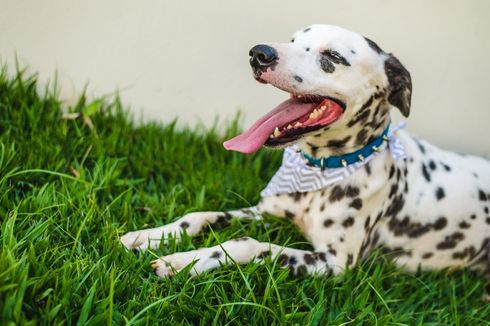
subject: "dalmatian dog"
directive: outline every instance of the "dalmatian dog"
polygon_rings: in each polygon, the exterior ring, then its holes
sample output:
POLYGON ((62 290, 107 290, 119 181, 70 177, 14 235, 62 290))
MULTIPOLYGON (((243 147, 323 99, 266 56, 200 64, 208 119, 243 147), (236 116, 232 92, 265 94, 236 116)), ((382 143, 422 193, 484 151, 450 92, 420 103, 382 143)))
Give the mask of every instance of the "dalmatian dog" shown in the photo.
POLYGON ((289 248, 247 237, 230 240, 216 246, 168 255, 154 261, 151 265, 159 277, 170 277, 192 263, 190 274, 194 275, 228 264, 245 264, 252 261, 261 262, 267 259, 275 259, 294 274, 337 274, 354 265, 376 247, 393 254, 399 266, 407 270, 469 267, 490 275, 490 162, 481 158, 442 150, 390 125, 390 110, 395 107, 407 118, 410 111, 412 86, 410 75, 397 58, 385 52, 374 42, 358 34, 336 26, 314 25, 295 33, 290 43, 271 43, 257 45, 250 50, 250 62, 255 80, 270 84, 288 93, 289 98, 259 120, 242 134, 224 143, 226 149, 249 154, 263 147, 286 148, 283 166, 265 190, 257 206, 225 212, 193 212, 165 226, 126 233, 120 240, 128 249, 139 250, 156 248, 171 235, 179 240, 183 231, 192 236, 209 227, 225 225, 233 218, 244 219, 260 217, 264 213, 286 218, 296 225, 312 245, 313 251, 289 248), (397 148, 402 148, 402 154, 396 157, 397 148))

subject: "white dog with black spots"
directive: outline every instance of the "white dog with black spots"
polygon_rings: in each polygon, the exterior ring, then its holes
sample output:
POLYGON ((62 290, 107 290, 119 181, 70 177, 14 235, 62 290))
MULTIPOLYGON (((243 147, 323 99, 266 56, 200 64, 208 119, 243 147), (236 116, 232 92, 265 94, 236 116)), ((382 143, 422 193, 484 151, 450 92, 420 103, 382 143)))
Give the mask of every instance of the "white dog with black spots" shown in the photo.
POLYGON ((292 145, 305 162, 306 171, 320 176, 323 171, 351 171, 343 177, 323 187, 309 191, 277 190, 262 197, 257 206, 226 212, 198 212, 187 214, 171 224, 127 233, 120 239, 125 247, 135 250, 155 248, 171 234, 178 239, 184 231, 189 235, 196 235, 209 225, 226 225, 231 218, 256 218, 265 213, 286 218, 297 225, 313 246, 314 251, 292 249, 246 237, 228 241, 213 247, 171 254, 154 261, 152 266, 159 277, 168 277, 194 262, 190 274, 194 275, 231 263, 245 264, 252 261, 263 261, 264 257, 276 258, 294 274, 339 274, 347 267, 355 264, 376 247, 394 255, 399 266, 408 270, 469 266, 490 276, 490 162, 481 158, 442 150, 401 130, 391 132, 404 149, 404 159, 394 159, 386 133, 390 122, 390 111, 394 106, 405 116, 409 116, 412 88, 410 74, 393 55, 386 53, 372 41, 358 34, 336 26, 314 25, 295 33, 290 43, 273 43, 257 45, 249 53, 255 79, 263 83, 268 83, 290 94, 290 98, 260 119, 246 132, 224 143, 227 149, 248 153, 256 152, 260 147, 288 147, 292 145))

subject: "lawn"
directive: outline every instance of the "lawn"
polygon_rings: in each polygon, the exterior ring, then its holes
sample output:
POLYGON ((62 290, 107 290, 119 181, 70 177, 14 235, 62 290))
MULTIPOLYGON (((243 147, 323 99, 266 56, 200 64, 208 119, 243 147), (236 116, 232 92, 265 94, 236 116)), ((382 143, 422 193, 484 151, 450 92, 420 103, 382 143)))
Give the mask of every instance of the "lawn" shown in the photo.
POLYGON ((111 324, 166 324, 175 325, 198 324, 262 325, 389 324, 478 325, 490 323, 490 304, 482 302, 486 283, 477 275, 469 271, 407 274, 396 268, 390 260, 378 252, 341 276, 326 278, 294 277, 271 260, 262 265, 228 266, 190 279, 185 270, 171 279, 158 280, 148 265, 157 256, 216 244, 235 237, 247 235, 259 240, 303 248, 309 247, 298 231, 286 221, 271 217, 261 221, 234 221, 230 227, 191 239, 186 237, 178 244, 173 241, 155 251, 136 255, 119 244, 118 238, 127 231, 165 224, 188 212, 200 210, 232 209, 256 203, 259 193, 280 164, 281 152, 262 150, 252 156, 225 151, 222 147, 223 138, 236 134, 238 123, 217 122, 214 128, 181 129, 171 124, 138 124, 133 122, 117 99, 88 101, 82 94, 70 111, 79 115, 63 116, 58 95, 50 88, 38 93, 36 77, 19 72, 8 77, 4 67, 0 75, 0 261, 0 324, 88 325, 111 324))

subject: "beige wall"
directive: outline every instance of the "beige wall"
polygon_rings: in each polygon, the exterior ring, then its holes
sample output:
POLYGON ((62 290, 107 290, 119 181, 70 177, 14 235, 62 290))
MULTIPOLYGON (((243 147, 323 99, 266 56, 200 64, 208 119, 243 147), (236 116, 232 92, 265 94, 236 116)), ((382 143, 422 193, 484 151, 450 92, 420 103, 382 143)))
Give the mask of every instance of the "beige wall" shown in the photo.
POLYGON ((407 128, 443 147, 490 156, 489 124, 490 120, 490 0, 433 1, 377 0, 368 1, 336 0, 301 1, 293 0, 254 1, 224 0, 189 1, 141 0, 64 0, 0 0, 0 57, 12 63, 15 50, 21 63, 40 73, 41 80, 48 80, 57 69, 64 96, 69 99, 89 81, 89 93, 100 95, 119 89, 125 103, 130 104, 136 114, 144 112, 144 118, 168 121, 177 116, 184 122, 192 124, 199 120, 210 123, 217 114, 222 118, 230 118, 238 108, 245 112, 245 126, 277 104, 286 95, 268 86, 258 84, 251 77, 247 53, 251 46, 262 41, 287 41, 294 30, 315 23, 337 24, 358 31, 374 40, 386 50, 394 52, 412 73, 414 85, 413 111, 407 128))

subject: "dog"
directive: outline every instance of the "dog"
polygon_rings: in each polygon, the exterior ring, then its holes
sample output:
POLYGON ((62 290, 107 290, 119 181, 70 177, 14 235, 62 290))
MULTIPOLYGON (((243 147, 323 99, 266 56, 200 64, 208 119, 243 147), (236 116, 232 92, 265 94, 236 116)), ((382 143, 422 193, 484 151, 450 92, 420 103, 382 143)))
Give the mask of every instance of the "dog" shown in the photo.
POLYGON ((385 52, 373 41, 349 30, 329 25, 313 25, 295 33, 290 43, 259 44, 250 50, 250 62, 255 80, 270 84, 288 93, 291 97, 260 119, 247 131, 224 143, 226 149, 249 154, 263 147, 286 148, 281 168, 268 185, 257 206, 225 212, 195 212, 186 215, 174 222, 160 227, 127 233, 120 239, 125 247, 138 251, 156 247, 171 234, 178 240, 183 232, 194 236, 208 226, 226 225, 231 218, 258 218, 264 213, 286 218, 296 224, 315 251, 289 248, 245 237, 227 241, 217 246, 167 255, 151 263, 158 277, 169 277, 194 262, 189 274, 194 275, 231 263, 245 264, 252 261, 262 262, 267 257, 275 259, 296 274, 326 275, 337 274, 354 265, 376 248, 394 254, 398 266, 409 271, 467 267, 481 271, 488 277, 490 272, 490 162, 478 157, 445 151, 390 125, 390 109, 397 108, 405 118, 410 113, 412 86, 410 74, 395 56, 385 52))

